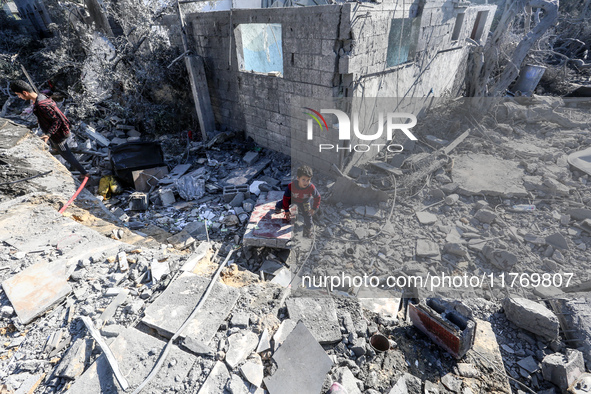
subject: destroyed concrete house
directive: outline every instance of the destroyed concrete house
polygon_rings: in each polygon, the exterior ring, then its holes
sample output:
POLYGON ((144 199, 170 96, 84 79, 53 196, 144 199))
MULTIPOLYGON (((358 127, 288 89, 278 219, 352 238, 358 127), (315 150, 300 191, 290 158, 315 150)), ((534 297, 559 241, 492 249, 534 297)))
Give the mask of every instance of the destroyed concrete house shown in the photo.
POLYGON ((327 171, 334 164, 343 169, 348 159, 345 152, 310 152, 305 136, 305 124, 301 118, 302 107, 311 106, 305 98, 325 98, 329 99, 375 97, 456 97, 461 93, 466 62, 470 47, 486 40, 496 8, 493 4, 470 6, 463 2, 449 1, 431 1, 421 2, 388 1, 381 3, 349 3, 303 7, 244 9, 188 14, 186 18, 191 49, 204 59, 207 79, 215 120, 222 129, 243 131, 261 145, 291 155, 293 160, 309 163, 319 170, 327 171))

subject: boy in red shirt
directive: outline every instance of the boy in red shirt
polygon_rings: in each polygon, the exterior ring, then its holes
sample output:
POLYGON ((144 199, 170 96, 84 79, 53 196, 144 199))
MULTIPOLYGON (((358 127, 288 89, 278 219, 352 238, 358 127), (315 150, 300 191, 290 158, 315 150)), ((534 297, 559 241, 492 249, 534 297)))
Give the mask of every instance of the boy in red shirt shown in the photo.
POLYGON ((313 171, 309 166, 305 165, 297 169, 297 182, 293 182, 289 183, 285 190, 283 200, 277 202, 276 207, 276 213, 280 213, 282 208, 285 212, 286 221, 290 219, 290 205, 293 198, 293 203, 297 205, 298 211, 304 216, 304 229, 303 233, 304 237, 310 237, 313 226, 312 217, 317 211, 320 205, 321 197, 315 186, 310 182, 313 175, 313 171), (309 203, 312 199, 312 205, 309 203))

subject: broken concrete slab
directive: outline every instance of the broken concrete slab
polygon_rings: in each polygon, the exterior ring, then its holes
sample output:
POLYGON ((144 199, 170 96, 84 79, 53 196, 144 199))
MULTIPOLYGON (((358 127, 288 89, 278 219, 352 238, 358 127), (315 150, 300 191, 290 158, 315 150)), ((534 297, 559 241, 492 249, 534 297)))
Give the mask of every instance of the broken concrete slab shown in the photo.
POLYGON ((271 161, 267 159, 265 159, 252 166, 242 169, 236 169, 231 172, 228 176, 221 181, 222 186, 235 186, 247 184, 255 177, 262 172, 263 169, 269 165, 271 161))
POLYGON ((287 394, 320 393, 327 374, 333 363, 326 353, 303 323, 299 323, 294 329, 282 345, 273 356, 278 368, 273 375, 264 379, 265 384, 270 394, 287 394))
POLYGON ((522 179, 525 174, 522 168, 519 167, 518 163, 501 159, 491 155, 472 153, 455 158, 452 173, 453 182, 459 185, 457 193, 467 195, 483 195, 510 197, 510 196, 519 197, 527 196, 527 191, 523 185, 522 179))
POLYGON ((14 124, 10 121, 4 118, 0 118, 0 133, 2 137, 0 140, 0 149, 9 149, 15 146, 25 137, 30 134, 30 130, 28 128, 18 125, 14 124))
MULTIPOLYGON (((467 355, 472 359, 477 360, 481 370, 488 371, 491 365, 494 365, 495 369, 502 370, 505 366, 502 356, 500 352, 498 343, 490 322, 478 319, 474 319, 476 326, 474 342, 472 348, 467 355)), ((494 382, 494 390, 490 390, 485 392, 493 392, 501 394, 511 394, 512 392, 508 377, 496 376, 494 382)), ((464 378, 464 385, 471 388, 474 393, 482 392, 482 380, 478 379, 464 378)))
POLYGON ((230 378, 230 374, 226 366, 223 362, 218 361, 212 369, 203 385, 199 388, 198 394, 216 394, 223 393, 225 387, 227 383, 230 378))
MULTIPOLYGON (((127 379, 131 388, 140 384, 150 372, 165 344, 156 338, 146 334, 133 328, 128 328, 109 345, 115 357, 121 372, 127 379)), ((70 394, 102 393, 107 394, 124 392, 117 384, 104 353, 75 381, 68 392, 70 394)), ((198 358, 181 350, 173 344, 171 350, 168 356, 169 362, 164 364, 156 377, 146 388, 146 392, 162 392, 175 387, 182 388, 181 383, 175 379, 179 376, 182 381, 198 358)))
POLYGON ((556 384, 564 393, 585 371, 585 366, 583 356, 581 352, 575 349, 566 349, 566 355, 560 353, 556 353, 548 355, 542 360, 542 372, 544 379, 556 384))
POLYGON ((251 215, 243 237, 243 246, 260 246, 280 248, 287 248, 288 242, 291 240, 293 228, 292 224, 288 221, 284 220, 285 217, 283 212, 275 214, 275 203, 283 198, 283 192, 275 191, 271 191, 266 194, 262 193, 259 197, 255 207, 251 215))
POLYGON ((191 164, 179 164, 165 177, 159 180, 158 183, 160 185, 169 185, 173 183, 182 176, 191 168, 191 164))
POLYGON ((377 204, 380 202, 388 202, 388 194, 383 191, 375 189, 370 186, 365 187, 357 184, 355 181, 348 177, 338 177, 331 189, 332 193, 331 202, 337 203, 339 202, 350 205, 365 204, 363 205, 372 204, 377 204))
POLYGON ((474 217, 482 223, 490 224, 494 222, 496 220, 497 216, 495 213, 487 209, 481 209, 479 210, 478 210, 474 216, 474 217))
POLYGON ((259 339, 255 333, 249 331, 245 333, 241 332, 231 335, 228 339, 229 347, 225 359, 226 363, 233 369, 242 363, 254 351, 257 346, 259 339))
POLYGON ((555 314, 541 304, 524 298, 505 298, 503 302, 503 306, 506 317, 517 326, 538 335, 553 341, 558 338, 559 322, 555 314))
POLYGON ((2 282, 2 286, 22 324, 28 324, 38 316, 70 294, 72 290, 71 286, 66 282, 67 276, 66 265, 64 261, 55 261, 50 263, 45 262, 41 262, 31 266, 10 278, 2 282))
MULTIPOLYGON (((143 323, 155 329, 162 335, 169 338, 178 330, 191 313, 199 301, 210 281, 209 279, 199 276, 190 272, 184 272, 174 281, 165 290, 155 301, 146 308, 143 323)), ((191 337, 208 346, 222 322, 226 319, 240 295, 239 289, 227 286, 219 280, 212 289, 210 294, 195 317, 185 329, 181 337, 191 337)))
POLYGON ((295 321, 302 321, 311 332, 320 344, 326 344, 335 343, 341 340, 340 326, 336 312, 336 307, 332 298, 318 297, 314 298, 310 297, 294 297, 285 301, 290 318, 295 321))

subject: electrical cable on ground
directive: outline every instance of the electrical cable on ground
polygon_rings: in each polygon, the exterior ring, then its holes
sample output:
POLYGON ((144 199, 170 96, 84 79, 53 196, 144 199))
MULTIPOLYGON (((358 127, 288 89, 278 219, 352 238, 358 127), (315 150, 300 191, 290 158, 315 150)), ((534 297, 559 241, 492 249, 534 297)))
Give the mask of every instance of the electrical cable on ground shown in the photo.
POLYGON ((14 181, 2 183, 0 183, 0 186, 14 184, 29 180, 39 177, 41 177, 49 174, 53 171, 51 170, 48 171, 40 174, 39 174, 25 178, 14 181))

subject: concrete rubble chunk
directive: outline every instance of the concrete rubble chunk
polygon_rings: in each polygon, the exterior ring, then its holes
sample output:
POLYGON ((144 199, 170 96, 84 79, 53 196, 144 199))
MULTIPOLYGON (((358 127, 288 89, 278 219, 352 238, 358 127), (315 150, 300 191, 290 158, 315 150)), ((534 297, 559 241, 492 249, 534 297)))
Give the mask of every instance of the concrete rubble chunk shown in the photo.
POLYGON ((421 379, 409 373, 405 373, 396 383, 389 392, 388 394, 422 394, 422 384, 421 379))
POLYGON ((468 378, 477 378, 480 376, 480 372, 473 364, 467 363, 458 363, 457 365, 460 376, 468 378))
POLYGON ((66 280, 66 266, 64 261, 51 263, 43 262, 32 265, 19 273, 2 282, 2 287, 18 316, 22 324, 27 324, 68 295, 73 290, 66 280))
POLYGON ((495 213, 487 209, 479 209, 474 216, 476 219, 483 223, 491 224, 492 223, 496 220, 497 216, 495 213))
POLYGON ((212 369, 208 376, 206 380, 200 388, 197 394, 219 394, 224 392, 224 389, 227 383, 230 378, 230 374, 226 366, 223 362, 218 361, 212 369))
POLYGON ((566 354, 556 353, 548 355, 542 360, 542 372, 544 379, 556 384, 564 393, 585 371, 585 366, 583 356, 581 352, 575 349, 567 349, 566 354))
POLYGON ((320 393, 323 383, 333 363, 322 347, 318 343, 312 334, 303 323, 299 323, 293 330, 280 348, 274 353, 273 358, 277 364, 277 369, 273 375, 263 379, 270 394, 287 394, 320 393))
POLYGON ((442 384, 449 390, 454 393, 458 393, 458 394, 462 393, 462 379, 459 378, 451 373, 448 373, 442 377, 441 380, 442 384))
POLYGON ((340 326, 336 312, 336 307, 332 298, 318 297, 314 298, 308 297, 294 297, 285 301, 290 318, 295 321, 302 321, 311 332, 320 344, 326 344, 335 343, 341 340, 340 326))
POLYGON ((90 339, 78 338, 70 348, 59 364, 54 373, 57 376, 74 380, 83 373, 90 356, 92 347, 92 342, 90 339))
POLYGON ((258 160, 259 154, 258 152, 250 151, 248 152, 247 152, 243 158, 243 160, 248 166, 252 165, 258 160))
POLYGON ((347 394, 361 394, 361 391, 358 386, 359 379, 356 379, 350 369, 346 367, 341 367, 336 370, 335 375, 337 380, 345 389, 347 394))
POLYGON ((229 347, 226 355, 225 362, 233 369, 244 361, 255 349, 259 341, 258 335, 250 331, 246 333, 238 333, 231 335, 228 339, 229 347))
POLYGON ((161 262, 155 259, 153 259, 150 266, 151 272, 151 276, 153 281, 156 282, 160 281, 164 275, 166 275, 171 272, 170 271, 168 261, 163 261, 161 262))
POLYGON ((260 387, 262 383, 264 375, 264 367, 261 359, 258 354, 250 358, 240 367, 240 370, 245 379, 257 387, 260 387))
POLYGON ((506 317, 517 326, 538 335, 553 341, 558 338, 559 322, 557 317, 548 309, 542 304, 523 298, 505 298, 503 302, 503 306, 506 317))
POLYGON ((555 247, 565 250, 569 249, 569 247, 567 241, 563 235, 559 233, 555 233, 551 235, 550 235, 545 238, 546 243, 555 247))
POLYGON ((490 263, 499 269, 509 271, 518 261, 518 257, 514 254, 508 251, 501 249, 497 249, 490 245, 486 244, 482 247, 482 251, 485 256, 490 263))
POLYGON ((416 216, 420 223, 426 225, 434 224, 437 220, 437 216, 431 213, 422 211, 420 211, 415 213, 416 216))
POLYGON ((432 241, 425 239, 418 239, 416 242, 416 255, 419 257, 439 257, 440 255, 439 245, 432 241))

